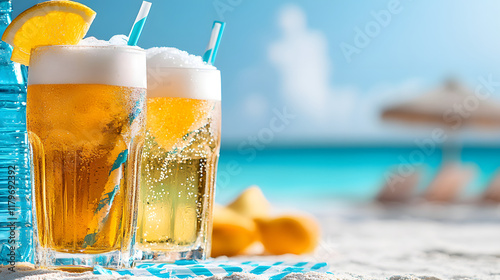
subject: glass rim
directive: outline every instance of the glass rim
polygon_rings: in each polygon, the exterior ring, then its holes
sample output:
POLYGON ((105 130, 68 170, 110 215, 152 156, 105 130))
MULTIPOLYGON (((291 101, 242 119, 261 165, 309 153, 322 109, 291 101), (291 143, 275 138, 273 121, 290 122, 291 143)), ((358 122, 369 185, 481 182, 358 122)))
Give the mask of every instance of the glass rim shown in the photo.
POLYGON ((192 67, 171 66, 170 66, 147 66, 147 69, 148 71, 157 69, 161 69, 180 70, 187 71, 189 70, 194 71, 192 70, 201 71, 205 71, 210 72, 208 71, 220 72, 220 70, 216 68, 212 69, 210 68, 192 67))
POLYGON ((137 46, 119 45, 40 45, 40 46, 33 47, 31 51, 32 53, 38 50, 47 49, 112 49, 128 51, 135 52, 146 53, 146 50, 137 46))

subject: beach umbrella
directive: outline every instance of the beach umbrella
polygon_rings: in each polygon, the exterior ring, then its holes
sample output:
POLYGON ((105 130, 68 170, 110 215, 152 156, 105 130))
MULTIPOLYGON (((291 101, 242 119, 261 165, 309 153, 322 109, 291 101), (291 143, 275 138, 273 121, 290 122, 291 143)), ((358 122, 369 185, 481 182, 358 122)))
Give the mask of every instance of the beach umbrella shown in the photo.
POLYGON ((465 87, 456 81, 450 79, 440 87, 423 94, 411 100, 385 108, 382 112, 382 120, 429 125, 437 125, 444 128, 451 137, 444 143, 442 152, 445 163, 427 189, 424 196, 425 200, 446 202, 453 201, 474 175, 474 170, 469 170, 457 163, 460 155, 460 148, 458 143, 451 144, 457 132, 466 127, 486 128, 491 130, 500 128, 500 102, 493 100, 484 87, 482 92, 475 92, 465 87))
POLYGON ((471 126, 483 128, 494 129, 500 127, 500 102, 491 99, 487 94, 486 88, 481 92, 476 93, 455 81, 451 80, 446 82, 443 86, 429 92, 423 94, 412 100, 384 108, 381 115, 384 120, 399 121, 410 123, 435 124, 442 126, 449 129, 458 129, 467 126, 471 126))

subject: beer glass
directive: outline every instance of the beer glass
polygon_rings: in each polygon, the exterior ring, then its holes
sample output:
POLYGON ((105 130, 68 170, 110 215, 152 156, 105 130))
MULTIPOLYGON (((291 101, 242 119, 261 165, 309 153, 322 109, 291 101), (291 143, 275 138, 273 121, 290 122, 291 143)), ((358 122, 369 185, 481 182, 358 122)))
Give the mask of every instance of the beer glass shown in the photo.
POLYGON ((183 259, 204 259, 210 255, 212 223, 212 205, 214 200, 216 171, 220 148, 221 92, 220 72, 214 68, 178 67, 152 67, 148 56, 147 132, 142 157, 139 206, 138 215, 137 248, 139 252, 136 262, 167 262, 183 259))
POLYGON ((96 265, 112 268, 131 267, 134 229, 136 224, 138 164, 145 133, 146 63, 145 51, 136 47, 120 46, 43 46, 32 50, 28 81, 27 120, 34 178, 36 261, 39 266, 74 271, 87 270, 96 265))

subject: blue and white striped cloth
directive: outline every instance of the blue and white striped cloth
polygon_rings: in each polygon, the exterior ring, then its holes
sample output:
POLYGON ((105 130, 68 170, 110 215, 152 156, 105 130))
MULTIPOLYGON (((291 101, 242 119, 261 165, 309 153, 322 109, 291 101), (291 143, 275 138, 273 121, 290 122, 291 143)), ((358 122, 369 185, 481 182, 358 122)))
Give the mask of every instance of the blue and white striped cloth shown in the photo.
POLYGON ((94 274, 103 275, 123 276, 127 275, 132 276, 143 276, 156 277, 160 279, 169 278, 191 278, 201 276, 227 276, 236 272, 243 273, 247 273, 265 276, 273 280, 281 279, 291 273, 324 272, 328 270, 328 263, 300 262, 260 262, 250 261, 242 262, 220 261, 207 261, 203 262, 191 261, 176 261, 178 262, 167 264, 143 264, 137 265, 134 269, 110 270, 99 267, 94 267, 94 274))

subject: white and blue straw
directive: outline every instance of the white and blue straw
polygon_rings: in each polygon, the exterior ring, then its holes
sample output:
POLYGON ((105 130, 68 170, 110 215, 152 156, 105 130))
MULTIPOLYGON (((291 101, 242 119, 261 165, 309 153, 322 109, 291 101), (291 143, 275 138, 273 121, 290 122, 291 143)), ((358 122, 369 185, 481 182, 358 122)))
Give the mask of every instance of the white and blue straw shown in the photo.
POLYGON ((213 65, 215 61, 220 42, 224 31, 225 25, 225 23, 220 21, 214 21, 210 40, 205 53, 203 56, 203 60, 208 64, 213 65))
MULTIPOLYGON (((94 212, 95 213, 86 234, 82 247, 94 246, 98 239, 103 227, 105 226, 111 209, 113 205, 115 196, 120 189, 122 183, 120 182, 124 179, 122 166, 126 166, 128 159, 128 148, 125 148, 118 156, 115 160, 108 176, 108 179, 105 185, 104 190, 94 212)), ((136 46, 148 15, 152 4, 144 0, 129 36, 128 45, 131 46, 136 46)), ((136 103, 134 111, 130 116, 130 126, 137 125, 139 124, 133 121, 141 114, 143 105, 141 100, 136 103)))
POLYGON ((128 45, 131 46, 136 46, 143 29, 145 23, 149 13, 152 3, 145 1, 143 1, 142 5, 134 23, 133 27, 129 35, 128 45))

